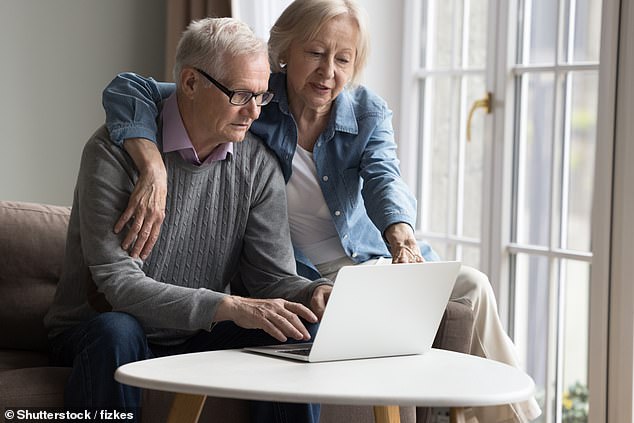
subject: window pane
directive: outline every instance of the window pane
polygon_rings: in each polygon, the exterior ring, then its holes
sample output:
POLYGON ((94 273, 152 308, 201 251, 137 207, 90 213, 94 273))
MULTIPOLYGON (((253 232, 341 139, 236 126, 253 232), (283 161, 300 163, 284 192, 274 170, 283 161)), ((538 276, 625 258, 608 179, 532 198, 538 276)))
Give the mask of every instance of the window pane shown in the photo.
POLYGON ((526 59, 518 58, 519 64, 531 64, 542 63, 551 64, 555 62, 555 54, 557 42, 557 12, 558 2, 551 0, 525 0, 523 4, 526 15, 524 21, 526 26, 523 31, 524 40, 521 40, 520 45, 524 45, 527 49, 523 53, 526 59))
POLYGON ((480 267, 480 248, 474 247, 461 247, 461 255, 460 259, 464 265, 467 265, 479 269, 480 267))
POLYGON ((552 140, 554 113, 553 107, 554 89, 554 76, 550 73, 537 73, 524 76, 521 80, 522 85, 521 94, 524 99, 522 103, 520 117, 519 150, 517 154, 518 175, 517 186, 517 214, 515 224, 516 242, 547 246, 549 245, 549 228, 551 197, 551 184, 552 140))
POLYGON ((587 400, 588 378, 587 372, 588 362, 589 289, 590 267, 589 263, 569 260, 563 260, 562 265, 562 274, 564 282, 564 304, 563 347, 562 414, 562 421, 567 422, 587 422, 588 404, 587 400))
POLYGON ((433 240, 429 243, 442 260, 459 260, 465 265, 473 267, 477 269, 480 268, 480 248, 477 247, 458 245, 453 241, 447 242, 440 240, 433 240))
POLYGON ((487 56, 486 51, 487 39, 488 17, 488 0, 473 0, 465 3, 470 6, 469 14, 468 49, 468 60, 467 67, 485 68, 487 56))
MULTIPOLYGON (((428 45, 429 37, 429 24, 433 22, 433 20, 430 20, 428 14, 429 5, 429 1, 425 0, 422 0, 420 22, 420 67, 424 68, 428 67, 427 58, 427 53, 432 48, 428 45)), ((431 0, 432 4, 436 0, 431 0)))
POLYGON ((457 166, 459 115, 459 87, 457 79, 449 77, 435 77, 428 81, 430 104, 430 112, 422 116, 428 116, 428 121, 421 120, 429 127, 429 139, 425 140, 432 148, 423 150, 431 154, 430 160, 422 160, 431 166, 430 181, 422 181, 430 187, 429 204, 422 205, 429 214, 428 221, 429 227, 423 230, 446 233, 455 233, 455 226, 457 187, 457 166))
POLYGON ((459 65, 462 52, 462 30, 463 2, 455 0, 445 0, 440 2, 432 1, 424 2, 435 6, 433 8, 423 7, 422 10, 423 15, 428 15, 432 9, 433 16, 422 17, 426 25, 421 29, 427 42, 427 52, 430 56, 431 63, 425 63, 425 56, 423 56, 421 66, 429 68, 449 68, 459 65))
MULTIPOLYGON (((471 124, 471 141, 465 144, 464 185, 464 192, 463 199, 464 203, 463 218, 463 234, 468 237, 480 239, 481 235, 482 194, 483 174, 483 157, 484 145, 486 141, 483 137, 484 133, 484 124, 486 116, 484 109, 478 109, 474 114, 471 124)), ((466 107, 470 108, 473 103, 486 95, 486 89, 484 77, 466 77, 467 95, 466 107)), ((465 110, 465 116, 466 116, 469 110, 465 110)))
POLYGON ((534 379, 536 387, 536 399, 543 411, 546 400, 546 390, 550 383, 548 379, 549 341, 551 291, 548 261, 546 257, 519 254, 514 257, 515 263, 515 270, 511 278, 514 282, 514 296, 512 300, 515 305, 513 338, 520 354, 520 359, 528 374, 534 379))
POLYGON ((600 36, 602 0, 575 0, 576 4, 576 13, 574 49, 573 61, 578 62, 599 61, 600 36))
POLYGON ((596 119, 597 113, 598 79, 596 72, 577 72, 571 74, 571 102, 569 172, 569 195, 567 199, 568 212, 567 219, 568 225, 565 239, 567 243, 561 247, 590 252, 590 234, 596 139, 596 119))
POLYGON ((436 240, 431 240, 430 244, 434 250, 442 260, 456 260, 456 250, 455 245, 440 241, 436 240))

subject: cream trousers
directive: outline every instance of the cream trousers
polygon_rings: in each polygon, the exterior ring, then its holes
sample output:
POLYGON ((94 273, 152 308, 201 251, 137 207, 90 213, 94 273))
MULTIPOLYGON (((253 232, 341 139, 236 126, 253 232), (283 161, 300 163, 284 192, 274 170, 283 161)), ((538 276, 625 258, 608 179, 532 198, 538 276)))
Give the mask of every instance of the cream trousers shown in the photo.
MULTIPOLYGON (((471 345, 470 354, 498 361, 519 368, 521 367, 515 346, 504 330, 498 315, 496 300, 488 277, 481 272, 471 267, 462 265, 451 296, 451 300, 463 303, 471 306, 474 316, 474 331, 471 345)), ((534 398, 524 402, 508 405, 492 407, 479 407, 468 410, 467 415, 471 417, 466 421, 484 423, 522 423, 529 422, 535 419, 541 414, 541 410, 534 398)), ((325 277, 334 280, 341 266, 354 264, 348 257, 326 263, 317 266, 317 270, 325 277)), ((372 264, 375 260, 362 264, 372 264)))
MULTIPOLYGON (((474 331, 471 345, 470 354, 502 362, 517 368, 521 368, 515 346, 504 330, 497 312, 497 303, 488 277, 481 272, 471 267, 462 265, 451 296, 451 300, 468 304, 465 300, 469 300, 474 316, 474 331)), ((471 410, 479 423, 529 422, 535 419, 541 414, 541 410, 534 398, 527 401, 510 405, 491 407, 479 407, 471 410)))

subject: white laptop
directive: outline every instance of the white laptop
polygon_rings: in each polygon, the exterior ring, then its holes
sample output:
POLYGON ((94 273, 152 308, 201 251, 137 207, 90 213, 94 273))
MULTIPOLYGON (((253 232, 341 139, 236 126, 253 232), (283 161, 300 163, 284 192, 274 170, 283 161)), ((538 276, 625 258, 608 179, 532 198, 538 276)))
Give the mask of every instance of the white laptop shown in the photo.
POLYGON ((339 272, 316 336, 311 343, 289 344, 244 348, 250 351, 310 362, 316 362, 420 354, 430 350, 454 285, 460 266, 460 262, 424 262, 426 263, 361 265, 343 267, 339 272))

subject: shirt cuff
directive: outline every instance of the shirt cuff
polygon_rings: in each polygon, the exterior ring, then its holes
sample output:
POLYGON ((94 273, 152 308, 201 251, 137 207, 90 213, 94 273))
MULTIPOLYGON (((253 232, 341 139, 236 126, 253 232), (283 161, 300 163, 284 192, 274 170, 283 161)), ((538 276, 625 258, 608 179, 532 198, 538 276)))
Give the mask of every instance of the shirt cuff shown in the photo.
POLYGON ((118 146, 122 148, 124 140, 132 138, 145 138, 156 144, 157 142, 157 137, 156 130, 151 128, 136 125, 134 126, 119 126, 108 128, 111 140, 118 146))

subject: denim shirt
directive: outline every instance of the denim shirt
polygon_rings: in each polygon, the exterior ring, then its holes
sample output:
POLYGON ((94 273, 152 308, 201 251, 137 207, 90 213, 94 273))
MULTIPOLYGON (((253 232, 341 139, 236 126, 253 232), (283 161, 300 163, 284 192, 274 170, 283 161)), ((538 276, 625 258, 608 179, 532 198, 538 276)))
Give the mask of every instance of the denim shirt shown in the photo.
MULTIPOLYGON (((328 125, 316 141, 313 151, 318 180, 344 250, 356 264, 378 257, 389 257, 390 253, 382 234, 390 224, 404 222, 415 228, 416 212, 416 201, 401 177, 391 121, 392 114, 384 100, 364 87, 343 90, 335 100, 328 125)), ((103 101, 107 119, 106 123, 114 142, 121 145, 126 138, 141 137, 156 141, 157 103, 174 92, 174 84, 161 83, 126 72, 116 77, 104 91, 103 101)), ((291 178, 292 161, 297 145, 297 126, 290 112, 286 92, 286 74, 271 74, 269 85, 275 96, 271 103, 262 107, 261 115, 252 125, 250 131, 261 138, 278 156, 286 182, 291 178)), ((320 275, 304 254, 295 248, 298 274, 314 280, 320 275)), ((427 243, 419 242, 424 260, 438 260, 438 256, 427 243)))

